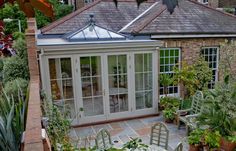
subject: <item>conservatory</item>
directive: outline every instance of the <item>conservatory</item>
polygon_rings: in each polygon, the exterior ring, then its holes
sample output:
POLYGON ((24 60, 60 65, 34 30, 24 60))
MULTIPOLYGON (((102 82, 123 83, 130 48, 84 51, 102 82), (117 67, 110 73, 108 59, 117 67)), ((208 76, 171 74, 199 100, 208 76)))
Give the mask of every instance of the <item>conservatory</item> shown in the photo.
POLYGON ((157 105, 159 94, 158 73, 159 69, 158 65, 159 47, 163 44, 159 41, 155 40, 150 40, 150 38, 136 38, 118 33, 99 26, 92 21, 83 28, 60 36, 50 36, 38 35, 37 42, 39 53, 42 86, 45 91, 53 103, 61 107, 63 111, 68 112, 70 117, 75 125, 114 120, 156 114, 157 112, 157 105))

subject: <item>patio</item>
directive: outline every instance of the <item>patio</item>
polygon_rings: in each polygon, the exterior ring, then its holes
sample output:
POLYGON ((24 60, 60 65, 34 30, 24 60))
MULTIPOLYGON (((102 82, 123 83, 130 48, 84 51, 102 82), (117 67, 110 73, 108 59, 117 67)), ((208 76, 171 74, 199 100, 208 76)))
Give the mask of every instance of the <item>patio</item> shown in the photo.
MULTIPOLYGON (((150 138, 151 126, 156 123, 164 121, 162 116, 160 115, 161 116, 150 117, 138 119, 129 120, 125 121, 115 122, 103 124, 84 127, 73 128, 70 133, 70 136, 73 143, 74 143, 81 148, 84 147, 93 147, 95 143, 94 139, 96 134, 99 130, 103 128, 108 130, 110 132, 112 140, 114 147, 121 148, 123 144, 132 139, 129 138, 141 138, 144 144, 149 144, 150 142, 150 138)), ((174 149, 179 142, 183 142, 183 147, 184 145, 183 151, 188 150, 188 145, 186 141, 186 133, 185 128, 186 127, 182 126, 179 131, 177 127, 174 123, 169 123, 171 124, 165 123, 167 126, 169 130, 169 142, 168 146, 169 146, 168 150, 170 151, 174 150, 174 149)))

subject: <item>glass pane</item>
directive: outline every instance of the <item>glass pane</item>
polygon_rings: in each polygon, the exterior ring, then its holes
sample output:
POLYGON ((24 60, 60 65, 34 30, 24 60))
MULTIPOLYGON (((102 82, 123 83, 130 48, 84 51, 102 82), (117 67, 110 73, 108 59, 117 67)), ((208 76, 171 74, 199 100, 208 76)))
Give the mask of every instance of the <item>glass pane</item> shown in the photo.
POLYGON ((119 88, 127 88, 128 87, 127 82, 127 75, 119 75, 118 77, 119 81, 118 79, 119 88))
POLYGON ((58 100, 62 99, 63 94, 62 93, 62 85, 61 80, 51 80, 51 91, 52 99, 54 100, 58 100))
POLYGON ((152 88, 152 73, 144 73, 144 86, 145 84, 144 89, 147 90, 151 90, 152 88))
POLYGON ((92 116, 104 114, 103 105, 103 97, 95 97, 93 98, 84 98, 83 100, 84 112, 85 116, 92 116))
POLYGON ((135 72, 142 72, 143 70, 143 54, 135 54, 135 72))
POLYGON ((111 56, 108 56, 108 70, 109 74, 117 74, 118 73, 117 68, 117 56, 113 56, 115 55, 111 56))
POLYGON ((62 78, 71 78, 72 77, 71 66, 71 59, 69 58, 61 58, 61 68, 62 72, 61 70, 62 74, 62 78))
POLYGON ((128 94, 121 94, 117 95, 110 95, 110 113, 121 112, 128 111, 128 94))
POLYGON ((93 84, 93 96, 101 96, 102 94, 102 82, 101 77, 94 77, 92 78, 93 84))
POLYGON ((152 106, 153 99, 152 98, 152 91, 146 91, 145 94, 145 107, 147 108, 151 108, 152 106))
POLYGON ((73 92, 72 79, 65 79, 67 80, 62 80, 63 90, 64 99, 72 99, 73 97, 73 92))
POLYGON ((71 37, 71 39, 85 39, 83 32, 83 31, 80 32, 71 37))
POLYGON ((144 71, 152 71, 152 54, 150 53, 148 54, 144 54, 144 71))
POLYGON ((136 93, 136 109, 141 109, 145 108, 144 99, 143 92, 139 92, 141 93, 136 93))
POLYGON ((143 87, 143 73, 137 73, 139 74, 135 74, 135 90, 138 91, 145 89, 143 87))
POLYGON ((75 109, 74 100, 66 100, 64 105, 66 106, 64 106, 65 112, 65 113, 70 114, 67 116, 71 119, 74 119, 76 116, 75 109))
POLYGON ((82 84, 82 93, 83 97, 93 96, 92 95, 91 80, 91 78, 81 78, 82 84))
POLYGON ((81 73, 81 77, 87 77, 91 75, 91 71, 90 67, 91 69, 90 64, 90 57, 81 57, 80 60, 81 73))
POLYGON ((170 50, 170 57, 174 57, 175 55, 175 54, 174 50, 170 50))
POLYGON ((165 50, 160 50, 160 57, 164 57, 165 56, 164 51, 165 50))
POLYGON ((94 27, 99 38, 111 38, 109 34, 108 35, 108 31, 102 28, 100 28, 96 26, 94 27))
POLYGON ((118 73, 121 74, 127 73, 127 69, 126 71, 127 67, 127 62, 126 55, 119 55, 118 58, 118 63, 117 67, 118 69, 118 73))
POLYGON ((92 57, 91 58, 91 64, 92 72, 92 76, 96 76, 101 75, 101 58, 98 56, 94 56, 92 57))
POLYGON ((56 79, 57 78, 56 74, 56 70, 55 59, 49 59, 49 67, 50 79, 56 79))
POLYGON ((96 33, 94 29, 94 26, 89 26, 89 27, 83 30, 86 40, 88 38, 98 38, 96 33))

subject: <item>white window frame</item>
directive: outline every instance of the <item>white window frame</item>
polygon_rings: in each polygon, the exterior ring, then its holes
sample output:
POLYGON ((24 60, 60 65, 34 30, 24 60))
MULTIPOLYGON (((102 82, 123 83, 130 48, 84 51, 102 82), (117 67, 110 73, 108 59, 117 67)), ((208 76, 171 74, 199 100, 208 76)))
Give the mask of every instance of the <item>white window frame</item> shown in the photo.
MULTIPOLYGON (((167 47, 169 48, 160 48, 160 52, 162 50, 169 50, 173 49, 175 50, 179 50, 178 62, 177 64, 180 63, 181 62, 181 48, 171 47, 167 47)), ((165 72, 161 72, 161 63, 160 59, 161 61, 161 56, 160 56, 161 54, 159 53, 159 76, 162 74, 171 74, 175 73, 173 71, 165 72)), ((179 84, 177 87, 176 85, 177 89, 177 93, 169 93, 169 91, 167 95, 170 96, 175 96, 179 97, 180 96, 179 91, 180 93, 180 89, 179 84)), ((160 90, 161 88, 159 83, 159 91, 158 89, 160 97, 163 97, 164 95, 165 94, 161 94, 160 90)), ((179 69, 181 68, 180 65, 180 64, 179 65, 179 69)), ((175 86, 170 86, 174 88, 175 86)), ((170 65, 170 61, 169 64, 167 65, 170 65)), ((174 57, 176 57, 175 54, 174 57)), ((166 58, 165 56, 164 58, 166 58)), ((175 63, 174 65, 176 65, 175 63)), ((165 67, 165 64, 164 65, 165 67)))
POLYGON ((213 88, 215 84, 218 80, 219 76, 218 78, 219 68, 219 47, 213 46, 212 47, 211 46, 207 47, 202 47, 201 49, 201 53, 200 51, 201 55, 202 57, 203 55, 204 59, 206 62, 211 63, 208 61, 209 60, 209 56, 213 56, 211 55, 213 54, 209 55, 208 53, 207 57, 208 55, 208 59, 207 62, 205 59, 205 55, 206 56, 204 52, 204 56, 202 53, 203 50, 208 49, 212 49, 210 48, 215 49, 216 49, 216 68, 210 68, 212 71, 215 70, 215 75, 212 75, 212 77, 215 76, 215 80, 214 81, 212 80, 210 81, 211 89, 213 88))

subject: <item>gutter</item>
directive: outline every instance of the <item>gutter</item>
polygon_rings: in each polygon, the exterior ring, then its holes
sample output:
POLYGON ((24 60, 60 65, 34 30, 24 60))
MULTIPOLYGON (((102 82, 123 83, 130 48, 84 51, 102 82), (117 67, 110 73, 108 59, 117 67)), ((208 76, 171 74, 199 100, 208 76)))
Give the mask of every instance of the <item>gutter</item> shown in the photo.
POLYGON ((187 35, 184 34, 180 35, 151 35, 151 39, 166 39, 181 38, 227 38, 236 37, 236 34, 200 34, 202 35, 197 34, 187 35))

